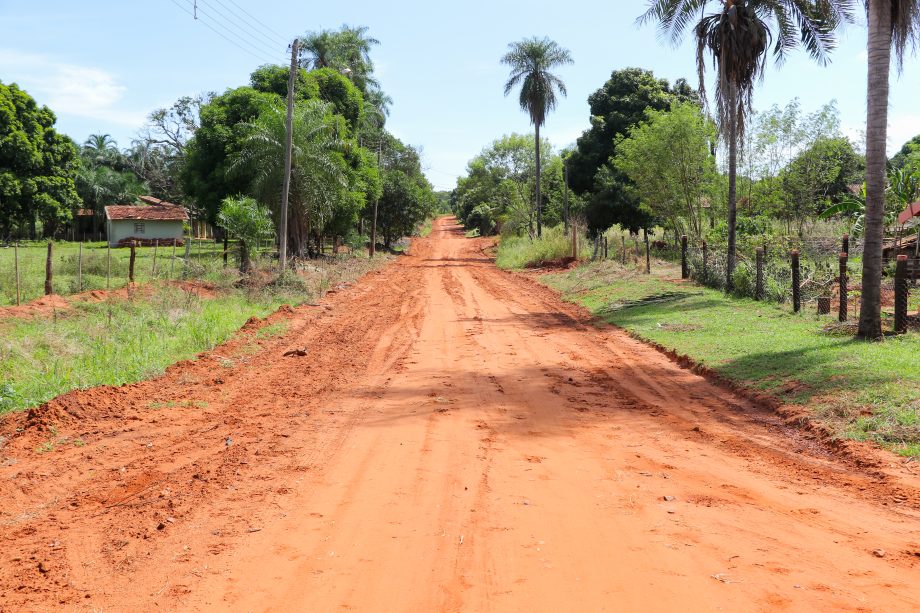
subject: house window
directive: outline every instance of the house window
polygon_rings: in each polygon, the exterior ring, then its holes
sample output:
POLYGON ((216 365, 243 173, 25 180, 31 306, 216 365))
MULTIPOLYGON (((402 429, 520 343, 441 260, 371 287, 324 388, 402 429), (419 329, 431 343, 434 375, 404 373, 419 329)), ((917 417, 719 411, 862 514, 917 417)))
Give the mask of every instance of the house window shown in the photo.
POLYGON ((134 233, 137 234, 144 234, 145 232, 145 224, 142 222, 135 222, 134 225, 134 233))

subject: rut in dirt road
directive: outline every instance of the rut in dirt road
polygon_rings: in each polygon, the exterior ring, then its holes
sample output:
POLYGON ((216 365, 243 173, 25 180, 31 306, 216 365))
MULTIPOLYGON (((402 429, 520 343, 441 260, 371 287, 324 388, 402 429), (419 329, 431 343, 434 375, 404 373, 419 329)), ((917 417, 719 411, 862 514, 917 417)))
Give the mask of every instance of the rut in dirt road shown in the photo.
POLYGON ((862 468, 841 460, 770 413, 700 378, 617 330, 600 325, 528 278, 496 270, 481 241, 465 239, 459 227, 441 218, 430 237, 415 241, 409 256, 312 306, 277 313, 267 322, 288 321, 284 338, 259 338, 254 323, 231 342, 196 361, 177 365, 155 382, 71 393, 30 414, 7 418, 0 429, 9 440, 0 453, 0 536, 4 543, 0 583, 0 610, 363 611, 538 611, 809 610, 907 611, 920 609, 920 495, 915 478, 879 466, 862 468), (53 423, 59 436, 81 437, 86 446, 33 454, 53 423), (307 356, 282 357, 291 347, 308 347, 307 356))

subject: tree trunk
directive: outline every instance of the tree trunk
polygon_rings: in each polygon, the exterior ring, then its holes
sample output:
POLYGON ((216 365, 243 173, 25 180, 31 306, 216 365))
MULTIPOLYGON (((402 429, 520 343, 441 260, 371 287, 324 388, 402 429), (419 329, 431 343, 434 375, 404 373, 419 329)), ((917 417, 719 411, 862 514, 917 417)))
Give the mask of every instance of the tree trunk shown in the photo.
POLYGON ((882 243, 883 239, 886 171, 886 150, 889 83, 892 36, 891 26, 892 16, 891 2, 887 0, 870 0, 868 15, 868 82, 866 148, 866 205, 862 284, 858 337, 872 340, 882 338, 881 321, 881 282, 883 265, 882 243))
POLYGON ((535 125, 535 141, 536 163, 536 204, 537 226, 537 236, 539 239, 542 235, 542 212, 541 189, 541 162, 540 139, 540 126, 537 122, 535 125))
POLYGON ((240 273, 247 274, 250 269, 250 260, 249 245, 243 239, 238 241, 240 256, 240 273))
POLYGON ((727 252, 726 291, 730 292, 734 290, 733 275, 736 259, 736 221, 737 213, 736 209, 737 199, 736 185, 738 146, 738 89, 733 83, 730 87, 729 140, 728 179, 728 229, 727 252))

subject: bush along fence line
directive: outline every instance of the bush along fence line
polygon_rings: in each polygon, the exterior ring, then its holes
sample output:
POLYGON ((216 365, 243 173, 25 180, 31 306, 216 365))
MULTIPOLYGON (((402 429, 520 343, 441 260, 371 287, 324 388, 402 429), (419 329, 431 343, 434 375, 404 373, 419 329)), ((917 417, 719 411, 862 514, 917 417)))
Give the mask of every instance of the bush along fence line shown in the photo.
MULTIPOLYGON (((801 313, 804 305, 814 305, 818 315, 831 316, 836 301, 836 319, 843 324, 851 318, 850 301, 854 301, 858 309, 859 285, 851 286, 851 264, 855 268, 860 262, 851 263, 851 238, 844 234, 838 243, 840 250, 836 257, 826 255, 830 247, 825 239, 822 244, 808 245, 806 250, 786 249, 765 244, 755 248, 753 258, 746 257, 742 250, 738 250, 732 294, 736 296, 791 305, 793 312, 801 313)), ((650 272, 652 249, 664 260, 680 261, 681 280, 691 280, 705 286, 725 291, 727 254, 714 249, 704 240, 692 246, 687 235, 679 237, 677 253, 666 244, 656 241, 651 247, 646 233, 645 244, 646 272, 650 272)), ((901 254, 886 262, 888 278, 884 292, 893 297, 894 332, 904 334, 912 324, 920 326, 920 313, 911 314, 909 310, 911 291, 917 292, 917 282, 920 277, 920 258, 901 254)), ((593 259, 612 257, 624 266, 632 264, 639 268, 641 257, 638 234, 633 234, 634 250, 624 231, 614 242, 614 253, 608 254, 608 237, 597 235, 593 259)), ((891 309, 892 303, 886 300, 886 305, 891 309)))

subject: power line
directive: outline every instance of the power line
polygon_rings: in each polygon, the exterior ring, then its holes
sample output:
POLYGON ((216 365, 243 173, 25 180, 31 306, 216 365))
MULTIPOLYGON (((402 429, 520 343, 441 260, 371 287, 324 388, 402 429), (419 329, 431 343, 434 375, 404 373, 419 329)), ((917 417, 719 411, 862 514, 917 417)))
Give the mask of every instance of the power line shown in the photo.
MULTIPOLYGON (((278 41, 289 45, 288 39, 284 36, 273 30, 266 25, 238 4, 232 0, 227 0, 232 4, 238 8, 256 24, 260 26, 264 33, 270 36, 274 36, 278 41)), ((214 0, 229 10, 233 11, 225 6, 221 0, 214 0)))
POLYGON ((196 17, 195 14, 176 0, 169 0, 182 10, 219 36, 246 53, 256 58, 261 62, 272 64, 277 62, 268 59, 260 52, 255 52, 251 49, 243 46, 228 36, 216 29, 211 24, 204 20, 196 17))
POLYGON ((245 37, 247 41, 253 48, 257 48, 273 57, 275 55, 277 43, 271 41, 262 35, 249 30, 247 24, 243 23, 241 26, 229 19, 224 15, 215 7, 211 5, 205 0, 198 0, 199 7, 198 11, 200 15, 203 15, 220 21, 219 26, 234 35, 245 37), (209 12, 205 13, 200 6, 206 6, 209 12), (234 33, 230 28, 236 30, 234 33))

